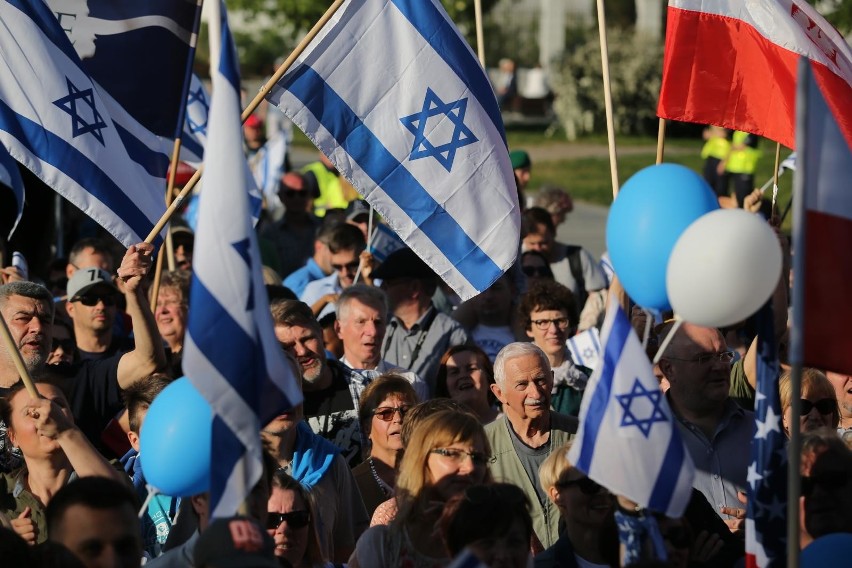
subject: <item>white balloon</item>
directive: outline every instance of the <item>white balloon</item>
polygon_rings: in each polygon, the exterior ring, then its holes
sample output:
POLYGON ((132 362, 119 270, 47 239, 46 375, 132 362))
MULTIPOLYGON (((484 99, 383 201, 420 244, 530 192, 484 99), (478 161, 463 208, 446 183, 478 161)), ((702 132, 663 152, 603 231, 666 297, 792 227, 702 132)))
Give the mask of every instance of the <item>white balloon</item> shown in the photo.
POLYGON ((676 315, 693 324, 710 327, 724 327, 743 320, 757 311, 772 294, 779 280, 782 263, 782 255, 779 241, 771 227, 763 218, 740 209, 721 209, 703 215, 686 229, 675 244, 667 266, 666 280, 668 297, 676 315))

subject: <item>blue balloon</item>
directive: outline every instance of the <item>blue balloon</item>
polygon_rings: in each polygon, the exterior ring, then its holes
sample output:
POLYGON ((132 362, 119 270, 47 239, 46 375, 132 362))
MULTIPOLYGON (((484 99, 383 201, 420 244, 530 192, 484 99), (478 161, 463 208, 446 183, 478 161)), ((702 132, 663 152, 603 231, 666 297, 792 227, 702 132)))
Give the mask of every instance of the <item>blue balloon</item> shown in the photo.
POLYGON ((802 568, 821 568, 831 566, 839 566, 844 563, 843 558, 849 559, 852 555, 852 534, 848 533, 835 533, 820 537, 815 540, 802 551, 800 557, 800 564, 802 568))
POLYGON ((140 435, 140 457, 146 481, 165 495, 186 497, 208 491, 210 482, 212 423, 213 415, 209 404, 185 376, 167 386, 153 401, 145 417, 140 435))
POLYGON ((689 225, 703 215, 718 208, 718 200, 710 187, 702 177, 685 166, 674 164, 660 164, 641 169, 624 184, 610 209, 606 230, 606 242, 613 268, 628 295, 641 306, 655 310, 671 310, 666 289, 666 271, 669 258, 676 241, 689 225))

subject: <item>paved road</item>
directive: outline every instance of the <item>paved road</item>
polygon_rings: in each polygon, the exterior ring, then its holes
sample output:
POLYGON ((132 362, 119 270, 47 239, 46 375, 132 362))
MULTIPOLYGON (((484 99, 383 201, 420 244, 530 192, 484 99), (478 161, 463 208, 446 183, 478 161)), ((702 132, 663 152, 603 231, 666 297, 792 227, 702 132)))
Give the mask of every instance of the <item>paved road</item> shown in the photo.
MULTIPOLYGON (((598 258, 606 250, 605 241, 605 226, 608 208, 599 205, 583 202, 575 201, 574 210, 567 218, 565 222, 558 228, 557 235, 558 240, 565 243, 582 245, 598 258)), ((535 149, 531 152, 533 160, 539 159, 543 161, 550 159, 558 159, 557 155, 563 157, 594 157, 607 155, 606 147, 588 145, 560 144, 535 149)), ((299 168, 317 159, 318 154, 315 149, 300 147, 291 147, 291 159, 294 167, 299 168)))

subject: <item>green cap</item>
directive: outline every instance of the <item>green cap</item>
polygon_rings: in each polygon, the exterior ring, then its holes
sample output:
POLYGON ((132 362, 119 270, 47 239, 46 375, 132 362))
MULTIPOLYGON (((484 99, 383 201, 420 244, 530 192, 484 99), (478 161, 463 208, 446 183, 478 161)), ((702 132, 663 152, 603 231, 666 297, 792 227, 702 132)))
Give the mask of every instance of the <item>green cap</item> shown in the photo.
POLYGON ((514 150, 509 153, 512 169, 527 168, 531 167, 531 161, 529 155, 526 151, 522 150, 514 150))

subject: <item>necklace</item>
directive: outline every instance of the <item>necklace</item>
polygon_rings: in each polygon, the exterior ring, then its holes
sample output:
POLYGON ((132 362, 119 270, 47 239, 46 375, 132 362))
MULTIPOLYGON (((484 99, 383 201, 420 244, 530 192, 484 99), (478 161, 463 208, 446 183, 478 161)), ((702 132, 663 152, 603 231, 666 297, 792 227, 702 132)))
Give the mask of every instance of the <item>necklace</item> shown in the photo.
POLYGON ((372 457, 368 457, 368 463, 373 477, 385 497, 389 497, 393 494, 393 489, 385 482, 380 478, 376 470, 372 457))

